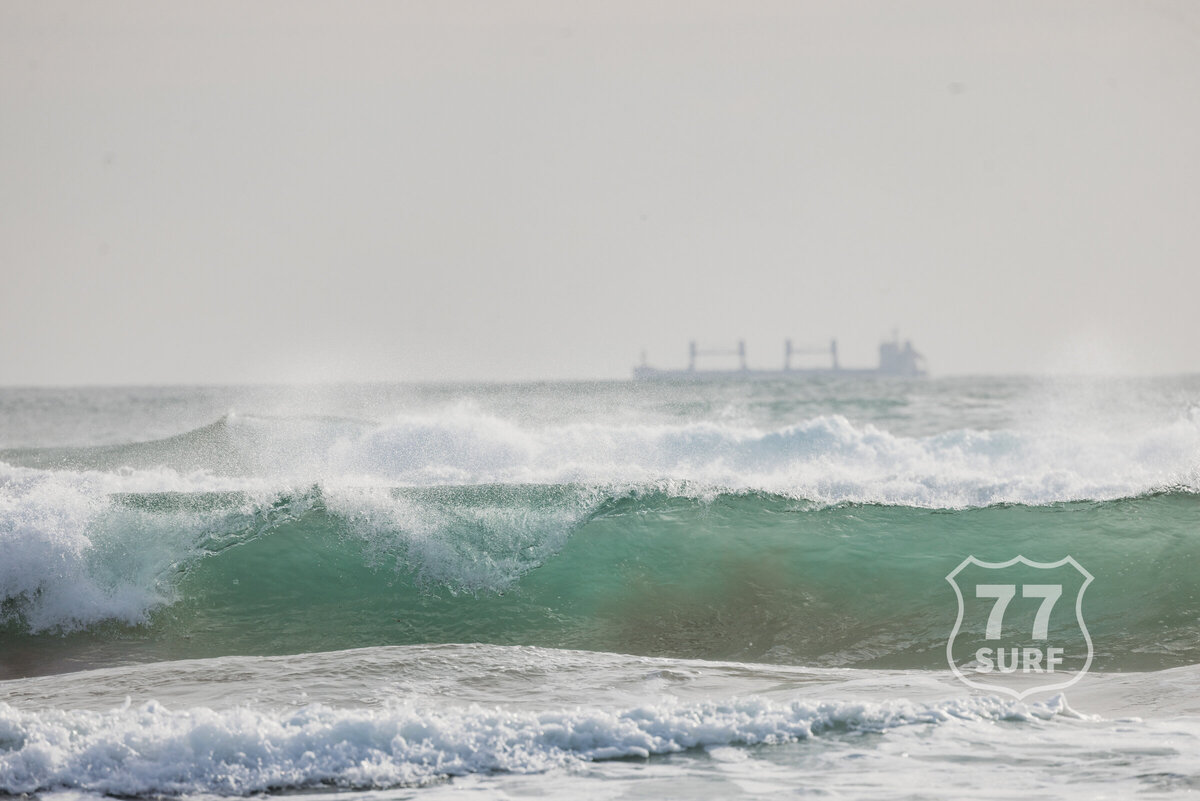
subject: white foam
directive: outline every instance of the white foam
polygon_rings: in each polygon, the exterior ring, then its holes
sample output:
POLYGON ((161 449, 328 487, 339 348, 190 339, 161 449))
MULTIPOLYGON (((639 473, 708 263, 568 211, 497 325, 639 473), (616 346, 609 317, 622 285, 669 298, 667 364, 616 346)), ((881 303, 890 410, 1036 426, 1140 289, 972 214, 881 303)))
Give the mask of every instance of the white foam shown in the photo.
POLYGON ((438 416, 403 417, 335 443, 322 469, 327 474, 405 485, 509 483, 655 485, 665 482, 736 491, 765 491, 824 503, 863 502, 938 508, 957 508, 1006 503, 1040 504, 1081 499, 1106 500, 1167 488, 1200 488, 1200 420, 1187 419, 1145 430, 982 431, 965 429, 924 437, 899 436, 869 424, 855 425, 841 415, 822 416, 774 430, 717 422, 638 424, 571 423, 541 426, 524 425, 457 406, 438 416))
MULTIPOLYGON (((1003 503, 1040 504, 1074 500, 1104 500, 1175 488, 1200 490, 1200 414, 1155 426, 1088 426, 1002 430, 959 429, 927 436, 904 436, 838 415, 824 415, 772 430, 721 421, 668 423, 516 422, 459 403, 434 413, 399 416, 381 424, 351 426, 313 421, 233 416, 224 421, 217 440, 197 450, 218 450, 207 470, 173 465, 167 453, 158 469, 53 471, 85 493, 239 491, 261 493, 319 484, 326 488, 508 484, 568 484, 731 491, 761 491, 826 503, 857 502, 954 509, 1003 503), (243 452, 254 452, 250 465, 243 452)), ((25 486, 40 472, 0 464, 0 495, 25 486)))
POLYGON ((580 708, 534 711, 497 707, 398 704, 372 710, 349 710, 313 705, 296 710, 268 710, 245 707, 216 711, 204 707, 174 712, 155 702, 103 712, 56 710, 24 711, 0 702, 0 790, 16 794, 66 788, 120 795, 206 793, 241 795, 272 789, 322 786, 369 788, 424 783, 442 776, 501 771, 531 774, 586 761, 671 753, 704 746, 779 744, 806 739, 828 731, 881 732, 901 727, 1014 720, 1042 722, 1064 709, 1061 699, 1034 706, 984 697, 915 705, 905 701, 869 702, 778 702, 752 697, 725 701, 665 702, 617 710, 580 708))
POLYGON ((548 503, 514 493, 497 492, 482 498, 472 497, 463 503, 423 500, 396 494, 385 488, 326 487, 322 493, 326 509, 336 514, 351 534, 365 541, 367 559, 380 564, 396 558, 417 572, 419 579, 455 591, 501 590, 518 580, 525 572, 539 565, 563 546, 572 531, 607 495, 599 490, 575 487, 555 493, 548 503))
MULTIPOLYGON (((114 495, 131 492, 189 492, 262 489, 261 482, 248 482, 198 473, 186 476, 171 470, 100 472, 46 471, 0 465, 0 601, 9 602, 8 614, 18 610, 31 631, 79 629, 103 620, 115 619, 134 624, 142 622, 150 609, 170 598, 169 571, 197 551, 196 544, 211 529, 215 518, 227 518, 238 510, 213 510, 204 515, 191 509, 172 514, 128 507, 114 501, 114 495)), ((243 506, 254 506, 249 494, 243 506)))

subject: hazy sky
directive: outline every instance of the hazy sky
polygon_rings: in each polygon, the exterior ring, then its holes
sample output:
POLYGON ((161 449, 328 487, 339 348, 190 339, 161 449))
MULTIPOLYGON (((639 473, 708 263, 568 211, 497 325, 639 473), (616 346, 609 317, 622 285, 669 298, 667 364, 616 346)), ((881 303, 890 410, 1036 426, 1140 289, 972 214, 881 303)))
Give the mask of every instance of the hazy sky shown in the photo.
POLYGON ((752 366, 778 366, 784 337, 817 343, 838 336, 844 364, 873 366, 878 341, 896 326, 924 352, 934 373, 1070 370, 1200 371, 1200 6, 1190 2, 644 2, 237 2, 4 2, 0 13, 0 383, 155 383, 351 379, 626 377, 644 347, 655 365, 682 365, 690 337, 713 346, 746 338, 752 366))

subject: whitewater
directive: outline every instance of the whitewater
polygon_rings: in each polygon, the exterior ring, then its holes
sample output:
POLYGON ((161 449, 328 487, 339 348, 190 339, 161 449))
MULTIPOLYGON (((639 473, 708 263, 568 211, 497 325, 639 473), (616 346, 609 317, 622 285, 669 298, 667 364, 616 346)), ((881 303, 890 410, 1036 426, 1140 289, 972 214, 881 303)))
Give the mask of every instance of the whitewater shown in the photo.
POLYGON ((399 386, 0 389, 0 795, 205 797, 322 793, 410 799, 451 795, 720 798, 807 794, 852 798, 1182 795, 1200 788, 1200 532, 1200 378, 830 379, 662 384, 625 382, 399 386), (1090 672, 1071 688, 1018 699, 961 685, 947 666, 947 643, 959 608, 947 575, 968 556, 999 563, 1018 555, 1048 563, 1072 555, 1096 577, 1081 607, 1095 648, 1090 672))

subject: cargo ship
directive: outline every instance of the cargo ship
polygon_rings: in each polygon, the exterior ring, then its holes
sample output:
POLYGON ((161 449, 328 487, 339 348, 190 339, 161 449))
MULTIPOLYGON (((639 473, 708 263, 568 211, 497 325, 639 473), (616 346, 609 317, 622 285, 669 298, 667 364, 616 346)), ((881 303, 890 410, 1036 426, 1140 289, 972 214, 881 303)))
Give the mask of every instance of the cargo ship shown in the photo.
POLYGON ((828 348, 796 348, 790 339, 785 341, 782 369, 757 369, 748 367, 745 342, 741 339, 733 349, 701 349, 695 341, 689 342, 688 365, 685 369, 664 369, 648 366, 643 352, 642 364, 633 369, 633 379, 638 380, 743 380, 816 377, 824 376, 867 377, 921 377, 926 375, 924 357, 914 349, 911 340, 900 342, 898 335, 894 335, 892 340, 881 343, 879 347, 879 365, 873 368, 844 367, 839 363, 837 339, 831 339, 828 348), (713 356, 727 357, 736 356, 739 364, 736 368, 716 369, 702 369, 697 366, 698 358, 713 356), (828 353, 829 366, 793 366, 794 357, 828 353))

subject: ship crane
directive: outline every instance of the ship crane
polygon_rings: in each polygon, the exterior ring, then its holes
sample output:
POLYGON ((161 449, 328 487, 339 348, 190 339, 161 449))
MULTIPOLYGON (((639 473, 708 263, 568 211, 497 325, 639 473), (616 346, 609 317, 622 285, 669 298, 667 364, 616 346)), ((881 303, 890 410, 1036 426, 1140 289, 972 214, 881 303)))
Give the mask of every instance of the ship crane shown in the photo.
POLYGON ((839 369, 837 343, 836 339, 831 339, 828 347, 822 346, 794 347, 793 342, 790 338, 785 340, 784 371, 792 371, 792 355, 821 355, 828 353, 831 358, 831 369, 835 371, 839 369))
POLYGON ((729 356, 736 355, 739 359, 739 369, 744 371, 748 369, 746 358, 745 340, 739 340, 736 349, 699 349, 695 340, 689 342, 689 355, 688 372, 695 372, 697 356, 729 356))

